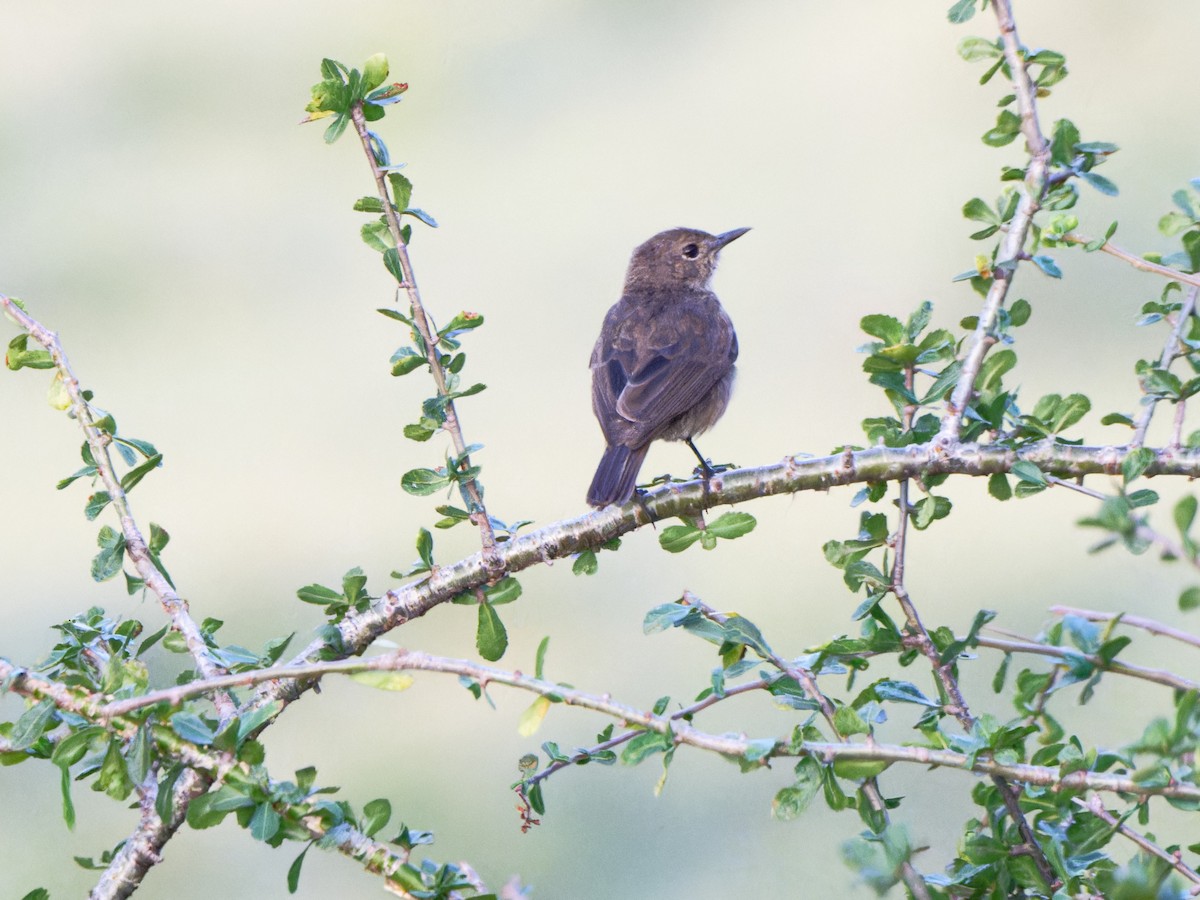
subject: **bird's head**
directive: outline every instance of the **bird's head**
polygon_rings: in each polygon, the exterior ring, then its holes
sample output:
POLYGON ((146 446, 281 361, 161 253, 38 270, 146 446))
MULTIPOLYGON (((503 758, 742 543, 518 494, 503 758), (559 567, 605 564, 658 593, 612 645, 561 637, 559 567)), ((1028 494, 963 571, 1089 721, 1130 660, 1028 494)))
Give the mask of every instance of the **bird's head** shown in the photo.
POLYGON ((659 233, 636 248, 632 256, 626 279, 626 291, 678 287, 704 288, 715 269, 719 252, 724 246, 747 232, 749 228, 741 228, 714 235, 695 229, 677 228, 659 233))

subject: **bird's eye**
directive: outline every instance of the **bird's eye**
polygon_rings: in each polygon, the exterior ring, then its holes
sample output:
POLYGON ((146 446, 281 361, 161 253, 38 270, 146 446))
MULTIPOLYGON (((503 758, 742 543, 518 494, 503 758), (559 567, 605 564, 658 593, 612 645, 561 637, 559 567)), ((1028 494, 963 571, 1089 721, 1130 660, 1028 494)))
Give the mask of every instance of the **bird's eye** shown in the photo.
POLYGON ((699 254, 699 246, 695 243, 689 243, 682 248, 682 255, 690 259, 695 259, 699 254))

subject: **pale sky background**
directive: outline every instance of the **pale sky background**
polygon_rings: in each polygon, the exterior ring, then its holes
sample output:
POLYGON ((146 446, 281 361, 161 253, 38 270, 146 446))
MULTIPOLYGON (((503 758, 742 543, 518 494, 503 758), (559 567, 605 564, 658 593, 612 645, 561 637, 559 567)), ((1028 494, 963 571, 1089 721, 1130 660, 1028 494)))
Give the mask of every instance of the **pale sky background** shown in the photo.
MULTIPOLYGON (((440 229, 417 228, 411 254, 427 304, 442 322, 466 308, 488 321, 467 339, 467 377, 490 387, 459 406, 495 515, 544 524, 577 515, 602 444, 588 402, 588 356, 603 313, 617 297, 630 249, 669 226, 754 230, 727 250, 715 285, 741 337, 740 379, 727 417, 700 445, 715 460, 754 465, 864 441, 858 422, 888 409, 861 371, 859 318, 878 311, 903 317, 927 298, 944 327, 977 310, 975 293, 949 280, 983 251, 959 211, 969 197, 995 198, 1000 166, 1022 162, 1019 143, 998 151, 981 144, 1004 89, 954 52, 962 36, 994 33, 991 15, 953 28, 939 3, 512 0, 166 4, 4 3, 0 4, 0 291, 20 296, 63 340, 78 374, 127 435, 153 440, 167 461, 132 494, 135 515, 172 533, 165 560, 196 616, 225 619, 224 640, 253 647, 295 629, 300 648, 321 619, 294 591, 362 565, 378 595, 415 556, 412 541, 437 504, 401 492, 402 472, 438 462, 447 441, 414 444, 402 438, 430 384, 387 374, 400 331, 372 310, 391 303, 390 277, 356 234, 364 218, 349 207, 373 185, 352 140, 324 146, 320 126, 297 125, 323 55, 354 65, 383 50, 410 91, 379 127, 440 229)), ((790 779, 787 765, 743 777, 728 763, 681 750, 663 797, 652 796, 659 766, 571 769, 548 782, 545 824, 522 836, 509 791, 519 756, 552 739, 566 748, 591 743, 604 720, 557 707, 533 740, 515 735, 528 696, 495 689, 495 712, 445 677, 425 676, 399 696, 333 680, 266 732, 269 767, 279 779, 310 763, 355 806, 385 795, 405 823, 437 832, 431 858, 469 860, 494 889, 517 872, 542 900, 555 898, 789 896, 870 896, 838 859, 838 846, 862 828, 856 817, 815 808, 793 824, 770 820, 770 799, 790 779)), ((716 658, 708 644, 678 633, 642 636, 644 612, 690 589, 715 606, 749 615, 785 656, 854 630, 852 598, 820 554, 823 541, 853 537, 859 516, 845 490, 753 503, 759 530, 712 553, 663 554, 651 529, 630 536, 591 579, 574 578, 567 562, 521 574, 525 597, 501 610, 512 640, 502 665, 531 671, 538 641, 550 634, 547 676, 645 707, 666 693, 684 704, 705 686, 716 658)), ((1123 147, 1102 171, 1122 188, 1117 199, 1084 192, 1081 231, 1097 234, 1119 219, 1118 241, 1136 251, 1173 249, 1154 227, 1173 191, 1197 174, 1200 122, 1189 112, 1200 18, 1190 0, 1135 4, 1113 0, 1025 1, 1016 10, 1024 41, 1065 52, 1072 75, 1041 106, 1044 127, 1067 115, 1088 139, 1123 147)), ((1055 602, 1128 610, 1198 628, 1174 607, 1187 573, 1115 551, 1086 555, 1096 536, 1075 526, 1095 505, 1072 494, 1001 505, 987 500, 982 482, 947 483, 955 515, 913 540, 910 583, 927 623, 965 629, 979 608, 999 609, 1001 626, 1035 635, 1055 602)), ((87 577, 98 524, 84 521, 85 487, 52 488, 78 466, 79 432, 45 404, 47 373, 23 371, 0 378, 5 427, 0 561, 7 576, 0 655, 32 665, 54 644, 50 626, 94 604, 160 628, 158 606, 87 577)), ((1136 404, 1135 359, 1157 354, 1164 335, 1132 323, 1162 284, 1097 254, 1059 253, 1063 283, 1023 270, 1013 290, 1035 306, 1017 344, 1023 399, 1085 391, 1095 410, 1073 434, 1095 444, 1125 439, 1098 418, 1136 404)), ((0 894, 16 897, 41 884, 56 897, 81 896, 94 881, 69 856, 97 856, 129 833, 135 815, 79 786, 77 830, 61 823, 56 770, 29 762, 0 772, 0 894)), ((139 898, 283 897, 296 845, 272 851, 229 822, 213 831, 181 831, 139 898)), ((919 862, 929 872, 947 864, 967 816, 965 774, 888 772, 884 792, 909 797, 896 817, 931 848, 919 862)), ((1129 742, 1122 708, 1168 711, 1165 693, 1107 680, 1080 720, 1097 742, 1129 742)), ((449 605, 389 636, 401 646, 472 658, 474 610, 449 605)), ((380 885, 345 858, 310 852, 298 897, 376 897, 380 885)), ((798 719, 753 697, 714 708, 699 725, 759 737, 787 733, 798 719)), ((976 712, 1010 713, 986 688, 1000 659, 987 655, 963 667, 976 712)), ((643 473, 691 470, 686 446, 653 448, 643 473)), ((478 547, 474 533, 437 532, 436 559, 448 563, 478 547)), ((1191 662, 1141 638, 1133 659, 1184 670, 1191 662)), ((905 741, 910 723, 896 719, 891 738, 905 741)), ((902 676, 929 685, 918 665, 902 676)))

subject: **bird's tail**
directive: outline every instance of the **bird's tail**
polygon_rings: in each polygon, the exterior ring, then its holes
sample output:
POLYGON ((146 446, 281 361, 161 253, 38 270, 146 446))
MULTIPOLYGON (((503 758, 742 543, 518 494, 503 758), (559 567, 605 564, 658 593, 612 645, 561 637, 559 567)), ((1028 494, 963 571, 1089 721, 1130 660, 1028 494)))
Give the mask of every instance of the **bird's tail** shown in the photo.
POLYGON ((602 507, 612 504, 623 504, 631 498, 640 469, 649 445, 633 448, 621 445, 611 445, 607 447, 600 462, 587 494, 587 502, 594 507, 602 507))

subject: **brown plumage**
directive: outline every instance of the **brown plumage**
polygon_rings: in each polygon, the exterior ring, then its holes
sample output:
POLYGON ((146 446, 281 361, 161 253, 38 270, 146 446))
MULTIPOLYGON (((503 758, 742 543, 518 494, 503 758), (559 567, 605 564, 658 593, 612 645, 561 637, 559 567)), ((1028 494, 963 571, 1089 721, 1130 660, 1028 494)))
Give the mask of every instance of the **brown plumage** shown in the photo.
POLYGON ((686 440, 695 452, 691 438, 712 426, 724 412, 731 394, 738 348, 734 327, 709 285, 721 248, 747 231, 744 227, 715 236, 699 230, 678 228, 660 233, 636 248, 631 259, 622 298, 608 311, 591 358, 593 408, 608 444, 587 494, 588 503, 597 507, 629 501, 650 442, 657 439, 686 440))

